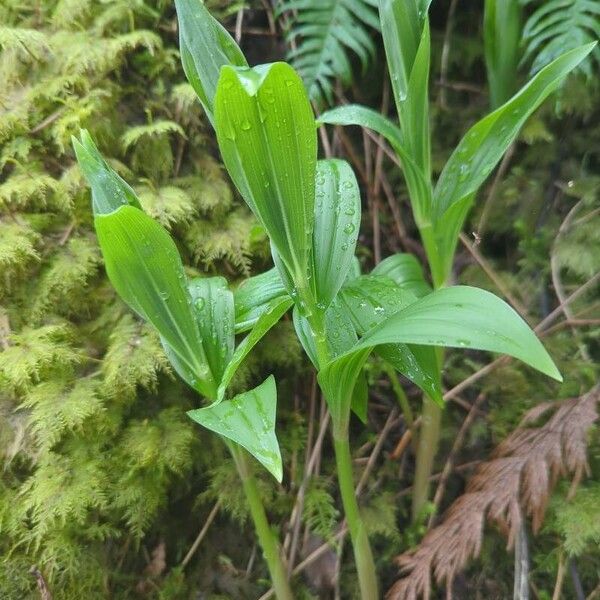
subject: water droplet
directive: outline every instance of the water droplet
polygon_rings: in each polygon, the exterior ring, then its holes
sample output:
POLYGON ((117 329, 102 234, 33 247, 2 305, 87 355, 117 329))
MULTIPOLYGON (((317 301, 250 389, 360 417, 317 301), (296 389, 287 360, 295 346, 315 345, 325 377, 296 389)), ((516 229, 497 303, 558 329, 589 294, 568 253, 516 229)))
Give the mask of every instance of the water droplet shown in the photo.
POLYGON ((205 307, 206 303, 204 298, 199 298, 195 301, 195 305, 197 310, 202 311, 205 307))
POLYGON ((241 124, 241 129, 245 131, 249 131, 251 128, 252 127, 250 122, 248 120, 244 120, 241 124))
POLYGON ((348 234, 349 235, 353 233, 355 229, 355 227, 354 223, 349 222, 344 228, 344 233, 348 234))

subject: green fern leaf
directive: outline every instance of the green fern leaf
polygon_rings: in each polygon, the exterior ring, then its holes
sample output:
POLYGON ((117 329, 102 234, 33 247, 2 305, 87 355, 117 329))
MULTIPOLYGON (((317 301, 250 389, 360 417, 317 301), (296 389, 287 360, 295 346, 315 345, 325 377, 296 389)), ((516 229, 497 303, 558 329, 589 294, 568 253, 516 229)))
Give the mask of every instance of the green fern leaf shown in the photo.
POLYGON ((359 59, 364 72, 376 54, 375 45, 369 33, 369 28, 380 30, 379 20, 375 8, 377 4, 376 0, 283 0, 278 7, 277 14, 287 13, 291 20, 286 38, 291 48, 287 55, 287 59, 301 75, 309 92, 311 99, 319 103, 333 104, 333 82, 339 78, 346 86, 354 80, 349 51, 353 52, 359 59))
MULTIPOLYGON (((600 38, 600 4, 593 0, 552 0, 548 1, 534 0, 524 0, 524 4, 536 3, 537 7, 526 22, 523 32, 523 39, 527 45, 523 60, 524 62, 531 61, 531 74, 536 73, 563 53, 582 45, 596 41, 600 38)), ((593 60, 600 66, 600 50, 597 46, 585 61, 581 62, 578 68, 591 78, 593 60)))

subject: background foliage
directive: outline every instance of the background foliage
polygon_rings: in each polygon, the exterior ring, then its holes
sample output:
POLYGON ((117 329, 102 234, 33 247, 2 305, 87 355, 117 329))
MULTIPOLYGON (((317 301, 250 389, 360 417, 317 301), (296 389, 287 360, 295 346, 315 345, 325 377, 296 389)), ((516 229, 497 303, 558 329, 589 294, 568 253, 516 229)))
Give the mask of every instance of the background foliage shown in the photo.
MULTIPOLYGON (((116 169, 134 185, 145 208, 172 232, 191 273, 224 273, 232 282, 270 266, 265 235, 233 193, 219 163, 212 133, 179 66, 175 12, 169 1, 6 0, 0 8, 0 339, 0 449, 4 466, 0 482, 0 596, 12 599, 40 597, 30 567, 37 564, 55 598, 189 598, 257 598, 263 588, 264 567, 253 557, 253 537, 236 475, 217 440, 193 424, 183 413, 200 402, 172 375, 155 335, 123 306, 106 280, 92 227, 89 194, 75 165, 69 137, 86 126, 116 169), (184 568, 181 562, 216 502, 219 513, 199 551, 184 568)), ((529 120, 508 158, 480 196, 456 262, 456 280, 485 287, 518 303, 534 325, 600 271, 600 129, 597 55, 529 120)), ((237 2, 209 3, 234 31, 237 27, 248 55, 258 63, 289 56, 298 63, 316 102, 361 101, 385 112, 390 103, 382 50, 371 1, 291 2, 265 14, 266 2, 254 2, 241 22, 237 2)), ((466 417, 464 406, 484 394, 454 460, 456 465, 438 509, 442 510, 463 491, 469 463, 483 459, 514 430, 525 411, 544 401, 580 396, 599 379, 598 279, 542 336, 566 379, 560 387, 518 364, 506 363, 460 395, 445 411, 440 470, 466 417)), ((436 172, 466 128, 486 112, 488 103, 481 31, 482 8, 478 3, 456 9, 448 20, 449 1, 432 5, 434 168, 436 172)), ((281 440, 286 468, 283 488, 263 479, 263 495, 274 522, 284 530, 304 473, 306 433, 318 425, 319 410, 307 366, 285 321, 261 343, 259 355, 245 367, 239 387, 275 369, 279 374, 281 440)), ((568 484, 556 489, 542 533, 530 538, 533 585, 539 598, 551 598, 559 565, 569 564, 588 594, 597 586, 600 569, 598 507, 599 438, 593 431, 588 450, 592 477, 570 498, 568 484)), ((327 141, 332 154, 348 156, 359 175, 365 208, 360 260, 369 268, 381 257, 400 250, 421 253, 399 172, 374 141, 356 132, 335 131, 327 141)), ((379 569, 388 587, 398 575, 391 558, 414 546, 424 534, 429 514, 416 527, 408 524, 413 457, 409 448, 398 462, 392 456, 408 424, 397 418, 385 432, 381 454, 367 479, 361 501, 371 527, 379 569)), ((319 468, 306 490, 302 519, 307 530, 303 552, 336 535, 340 522, 339 503, 331 474, 332 453, 325 437, 319 468)), ((454 582, 456 598, 506 598, 512 593, 513 557, 498 558, 498 532, 487 531, 481 558, 454 582)), ((353 438, 358 470, 364 465, 396 402, 394 381, 374 362, 368 369, 374 388, 368 428, 357 427, 353 438)), ((542 39, 540 1, 525 3, 521 79, 547 62, 554 49, 565 50, 562 27, 542 39)), ((332 551, 295 582, 301 597, 327 596, 336 585, 345 599, 356 586, 350 560, 337 565, 332 551)), ((487 355, 451 353, 444 383, 449 389, 490 361, 487 355)), ((554 12, 569 10, 584 36, 594 36, 599 19, 586 2, 551 3, 554 12)), ((564 598, 573 597, 577 577, 568 575, 563 585, 564 598)), ((418 392, 405 384, 409 402, 419 411, 418 392)))

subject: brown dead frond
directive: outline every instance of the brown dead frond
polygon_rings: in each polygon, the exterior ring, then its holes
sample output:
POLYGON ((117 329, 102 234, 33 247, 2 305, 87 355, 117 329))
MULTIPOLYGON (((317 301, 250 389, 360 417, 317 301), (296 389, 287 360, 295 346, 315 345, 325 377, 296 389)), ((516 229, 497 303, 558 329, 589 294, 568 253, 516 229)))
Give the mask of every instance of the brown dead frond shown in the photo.
POLYGON ((542 523, 550 493, 558 478, 571 474, 580 477, 587 469, 587 433, 597 417, 597 403, 600 398, 600 384, 585 395, 558 403, 547 403, 538 406, 527 413, 517 429, 497 447, 490 460, 480 464, 467 485, 466 492, 450 506, 441 524, 428 532, 418 547, 397 557, 394 561, 400 566, 403 577, 387 593, 387 600, 415 600, 429 597, 432 578, 439 584, 450 584, 454 576, 467 565, 468 561, 480 553, 485 520, 496 523, 508 537, 508 548, 511 549, 525 514, 531 518, 533 531, 537 533, 542 523), (542 418, 548 418, 542 426, 533 426, 542 418))

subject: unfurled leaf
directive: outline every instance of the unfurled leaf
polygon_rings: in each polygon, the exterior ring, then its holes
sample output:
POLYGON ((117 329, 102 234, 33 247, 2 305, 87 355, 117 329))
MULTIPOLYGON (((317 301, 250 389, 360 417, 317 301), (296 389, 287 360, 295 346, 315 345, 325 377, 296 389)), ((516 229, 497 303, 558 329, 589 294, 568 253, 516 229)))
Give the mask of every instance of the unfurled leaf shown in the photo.
POLYGON ((277 269, 273 268, 270 270, 246 280, 234 291, 235 313, 235 325, 236 333, 240 333, 246 331, 254 326, 260 316, 270 305, 271 299, 287 297, 287 293, 277 269))
POLYGON ((74 147, 84 173, 92 189, 95 228, 103 255, 108 276, 119 295, 130 307, 157 329, 166 352, 176 370, 188 384, 209 398, 216 398, 217 383, 209 366, 200 335, 198 323, 192 305, 181 260, 174 242, 162 226, 139 209, 139 203, 133 191, 104 161, 87 132, 81 131, 81 141, 73 140, 74 147))
POLYGON ((228 288, 226 280, 220 276, 210 278, 195 278, 189 282, 188 287, 194 307, 207 360, 215 381, 220 382, 226 367, 233 356, 235 340, 234 325, 234 301, 233 294, 228 288))
POLYGON ((175 368, 188 383, 210 399, 215 397, 216 383, 209 367, 200 336, 198 324, 192 306, 180 257, 174 242, 160 225, 140 210, 132 206, 122 206, 113 212, 96 216, 95 226, 109 279, 122 299, 134 310, 157 329, 169 355, 176 356, 175 368))
POLYGON ((212 16, 201 0, 175 0, 179 27, 180 52, 183 69, 189 82, 196 92, 210 120, 214 123, 214 98, 220 73, 221 67, 225 65, 238 66, 247 66, 246 59, 234 40, 221 24, 212 16))
POLYGON ((252 349, 272 327, 276 324, 292 305, 292 301, 287 295, 275 297, 268 301, 249 334, 240 343, 236 348, 230 361, 225 370, 219 386, 218 397, 221 401, 223 399, 227 388, 240 365, 252 349))
POLYGON ((243 447, 259 461, 278 481, 282 481, 282 462, 278 442, 275 434, 276 408, 277 397, 274 377, 270 376, 262 384, 250 391, 240 394, 229 400, 203 408, 190 411, 187 413, 192 419, 208 429, 233 441, 243 447))
POLYGON ((594 48, 595 43, 583 46, 565 53, 543 69, 513 97, 505 104, 474 125, 465 135, 449 159, 442 172, 435 188, 434 197, 435 220, 440 220, 446 211, 455 203, 476 192, 514 140, 525 121, 553 91, 558 88, 563 78, 571 72, 594 48))
POLYGON ((412 254, 404 253, 398 253, 388 257, 376 265, 372 271, 371 275, 388 277, 393 280, 396 285, 410 291, 417 297, 421 297, 431 292, 431 286, 426 282, 422 267, 418 260, 412 254))
POLYGON ((215 99, 215 126, 222 157, 233 180, 245 200, 266 229, 273 245, 298 286, 305 287, 314 219, 315 178, 317 149, 316 131, 312 109, 302 82, 292 68, 283 62, 249 69, 222 67, 215 99))
POLYGON ((354 173, 349 164, 341 160, 330 159, 319 161, 317 165, 316 184, 315 219, 313 238, 313 251, 312 255, 317 302, 323 307, 328 307, 335 297, 345 280, 352 265, 360 224, 361 213, 360 192, 354 173))

